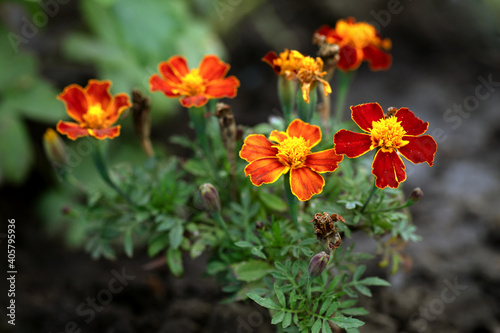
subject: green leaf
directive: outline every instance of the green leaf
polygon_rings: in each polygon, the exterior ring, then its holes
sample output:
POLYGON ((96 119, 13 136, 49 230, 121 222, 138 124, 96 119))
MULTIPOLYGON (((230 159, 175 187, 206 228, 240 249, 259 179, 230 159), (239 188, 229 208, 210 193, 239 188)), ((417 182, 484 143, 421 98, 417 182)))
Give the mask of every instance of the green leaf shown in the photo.
POLYGON ((347 300, 340 303, 338 307, 341 308, 347 308, 352 306, 358 302, 358 300, 354 299, 349 299, 351 300, 347 300))
POLYGON ((285 312, 282 310, 278 312, 272 317, 272 319, 271 323, 274 325, 278 324, 278 323, 282 322, 285 315, 285 312))
POLYGON ((261 261, 253 260, 242 262, 235 264, 231 265, 238 280, 248 282, 255 281, 260 279, 267 275, 267 274, 273 270, 272 266, 271 266, 265 262, 261 261))
POLYGON ((385 286, 387 287, 391 285, 389 282, 383 279, 376 277, 369 277, 359 281, 361 283, 365 285, 380 286, 385 286))
POLYGON ((318 314, 322 315, 328 308, 331 305, 332 301, 333 300, 327 300, 323 302, 321 306, 318 314))
POLYGON ((356 316, 365 315, 369 314, 369 311, 361 307, 357 307, 359 308, 354 308, 344 309, 340 311, 342 314, 347 315, 356 316))
POLYGON ((166 253, 166 258, 168 266, 170 270, 173 275, 178 277, 178 276, 182 275, 183 272, 182 257, 181 251, 179 249, 169 248, 166 253))
POLYGON ((172 248, 177 249, 180 245, 182 242, 184 230, 183 226, 181 223, 177 223, 172 229, 169 234, 170 246, 172 248))
POLYGON ((366 266, 365 265, 361 265, 357 267, 353 275, 353 281, 357 281, 365 271, 366 270, 366 266))
POLYGON ((353 286, 362 294, 369 297, 372 297, 372 294, 368 287, 365 286, 361 284, 357 284, 353 286))
POLYGON ((318 318, 313 325, 311 329, 311 332, 314 333, 319 333, 320 330, 322 325, 322 320, 319 318, 318 318))
POLYGON ((297 293, 295 289, 293 289, 290 294, 289 297, 290 309, 295 309, 295 307, 297 299, 297 293))
POLYGON ((286 327, 290 326, 292 319, 292 312, 286 312, 284 317, 283 322, 282 324, 283 328, 288 328, 286 327))
POLYGON ((359 333, 359 330, 356 328, 349 328, 351 329, 346 329, 346 333, 359 333))
POLYGON ((329 324, 328 325, 328 320, 323 320, 322 325, 322 333, 332 333, 332 331, 329 324))
POLYGON ((330 319, 334 324, 341 328, 345 329, 352 328, 356 328, 361 326, 364 325, 364 322, 354 318, 342 316, 337 316, 335 317, 330 319))
POLYGON ((344 286, 343 289, 344 292, 349 296, 353 298, 356 298, 358 296, 356 292, 355 292, 350 288, 346 286, 344 286))
POLYGON ((286 306, 286 302, 284 294, 282 290, 276 285, 278 284, 274 284, 274 290, 277 298, 280 305, 285 308, 286 306))
POLYGON ((154 256, 159 252, 165 248, 166 248, 169 242, 169 234, 165 233, 159 233, 161 234, 157 234, 150 240, 148 250, 148 254, 150 257, 154 256))
POLYGON ((271 299, 262 297, 257 294, 253 293, 248 293, 245 295, 251 299, 261 306, 265 308, 277 310, 281 310, 281 307, 280 307, 274 303, 271 299))
POLYGON ((263 259, 267 259, 267 256, 258 248, 255 247, 251 249, 251 253, 254 255, 263 259))
POLYGON ((285 212, 288 208, 287 204, 278 196, 265 191, 257 191, 259 198, 264 206, 272 211, 281 212, 285 212))
POLYGON ((19 184, 26 178, 33 162, 33 153, 32 146, 30 142, 28 132, 21 120, 10 112, 4 108, 5 104, 0 107, 0 131, 2 138, 0 141, 0 151, 1 155, 0 162, 0 179, 4 179, 19 184))
POLYGON ((158 215, 155 220, 156 223, 158 223, 157 226, 156 230, 159 232, 160 231, 164 231, 169 230, 175 225, 176 221, 176 219, 169 216, 163 215, 158 215))
POLYGON ((132 231, 131 229, 127 229, 124 234, 124 250, 126 254, 128 257, 132 257, 133 255, 133 245, 134 247, 133 240, 132 231))
POLYGON ((325 314, 325 317, 331 317, 331 316, 338 308, 339 307, 338 302, 335 302, 330 305, 330 306, 327 310, 325 314))
POLYGON ((247 241, 237 241, 239 242, 235 242, 234 245, 235 245, 242 248, 251 248, 255 246, 251 243, 247 241))

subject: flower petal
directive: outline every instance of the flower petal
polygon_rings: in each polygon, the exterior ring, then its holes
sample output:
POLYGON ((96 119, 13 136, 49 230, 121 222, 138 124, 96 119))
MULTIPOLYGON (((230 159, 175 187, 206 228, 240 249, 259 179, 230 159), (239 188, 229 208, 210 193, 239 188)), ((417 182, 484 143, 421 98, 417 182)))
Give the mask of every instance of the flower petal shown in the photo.
POLYGON ((266 157, 268 158, 263 158, 252 161, 245 169, 245 175, 250 177, 250 179, 253 185, 258 186, 263 184, 274 183, 284 173, 288 172, 289 168, 281 163, 277 157, 266 157))
POLYGON ((344 71, 353 71, 359 67, 363 59, 362 55, 362 51, 355 48, 349 45, 345 45, 340 48, 339 53, 339 60, 337 64, 338 68, 344 71))
POLYGON ((207 84, 205 91, 206 95, 212 98, 218 98, 227 97, 231 98, 235 97, 237 93, 237 89, 240 85, 239 81, 235 76, 231 76, 224 79, 213 80, 207 84))
POLYGON ((59 121, 56 127, 57 131, 62 134, 68 136, 71 140, 75 140, 80 137, 87 136, 89 135, 88 131, 86 128, 82 128, 76 123, 69 122, 59 121))
POLYGON ((174 72, 173 68, 168 61, 164 61, 160 63, 158 67, 160 72, 165 80, 166 80, 171 84, 181 84, 182 80, 178 77, 178 73, 174 72))
POLYGON ((199 66, 199 73, 201 77, 209 81, 223 78, 229 70, 230 66, 222 61, 215 55, 206 55, 202 60, 199 66))
POLYGON ((249 162, 262 158, 271 157, 275 157, 278 152, 278 148, 272 147, 273 143, 267 139, 264 135, 260 134, 252 134, 247 136, 245 140, 242 148, 240 151, 239 156, 243 159, 249 162))
POLYGON ((181 99, 180 100, 182 106, 189 108, 194 106, 196 107, 200 107, 204 105, 208 102, 208 98, 206 96, 202 95, 198 95, 194 96, 187 96, 181 99))
POLYGON ((384 152, 380 149, 376 154, 372 166, 372 172, 376 177, 376 181, 375 183, 377 187, 382 189, 388 186, 392 188, 397 188, 400 182, 403 182, 406 178, 405 167, 403 162, 395 150, 391 152, 384 152))
POLYGON ((369 62, 369 66, 371 70, 375 71, 380 70, 387 70, 391 66, 392 60, 392 56, 389 54, 372 45, 370 45, 363 48, 363 55, 365 59, 369 62))
POLYGON ((409 136, 404 136, 403 139, 410 142, 402 147, 398 148, 398 150, 405 158, 414 163, 420 163, 427 162, 431 167, 433 164, 434 156, 437 150, 437 145, 435 141, 432 137, 427 135, 417 137, 409 136))
POLYGON ((188 69, 186 60, 184 57, 180 56, 172 56, 167 62, 169 63, 172 70, 176 77, 183 77, 189 73, 189 69, 188 69))
POLYGON ((271 51, 267 53, 261 60, 269 64, 273 69, 277 75, 279 75, 281 71, 281 70, 280 66, 274 65, 274 60, 278 58, 278 55, 273 51, 271 51))
POLYGON ((397 120, 401 122, 401 125, 405 131, 407 135, 417 136, 425 133, 429 126, 428 122, 424 122, 420 119, 414 115, 414 113, 407 108, 401 108, 396 112, 395 116, 397 120))
POLYGON ((88 130, 90 135, 98 139, 102 140, 107 138, 112 139, 120 135, 120 125, 112 127, 103 129, 90 129, 88 130))
POLYGON ((274 130, 270 133, 269 140, 279 143, 283 142, 285 139, 289 138, 289 135, 286 133, 281 131, 275 130, 274 130))
POLYGON ((335 149, 329 149, 327 150, 318 152, 307 155, 306 160, 304 164, 305 167, 308 167, 315 171, 320 173, 327 172, 333 172, 338 168, 338 164, 343 160, 343 155, 336 154, 335 149))
POLYGON ((344 154, 350 158, 354 158, 362 155, 369 151, 371 146, 371 139, 370 135, 363 133, 357 133, 350 131, 342 129, 337 132, 334 136, 335 152, 338 154, 344 154))
POLYGON ((65 88, 63 92, 56 97, 61 100, 65 103, 67 112, 69 116, 78 122, 82 122, 83 120, 82 115, 86 114, 88 110, 89 105, 85 94, 83 88, 75 84, 71 84, 65 88))
POLYGON ((325 182, 324 178, 317 172, 310 169, 311 168, 303 167, 305 168, 292 169, 290 176, 290 184, 292 193, 300 200, 303 201, 309 200, 313 195, 321 193, 324 186, 325 182))
POLYGON ((89 82, 85 90, 88 99, 89 105, 101 104, 101 109, 106 110, 111 102, 112 97, 109 91, 109 87, 111 86, 111 81, 108 80, 104 81, 93 80, 89 80, 89 82))
POLYGON ((351 116, 354 122, 363 130, 367 132, 370 132, 372 128, 372 123, 381 119, 385 118, 383 110, 381 106, 377 103, 365 103, 367 104, 362 104, 354 106, 351 106, 351 116))
POLYGON ((310 148, 318 144, 321 140, 321 131, 319 126, 313 125, 306 123, 299 119, 296 119, 290 123, 286 131, 289 136, 294 137, 303 137, 308 143, 310 148))
POLYGON ((107 117, 110 124, 114 124, 125 110, 132 106, 132 104, 129 99, 128 95, 124 93, 116 94, 110 106, 109 113, 108 117, 107 117))
POLYGON ((170 85, 167 81, 161 78, 156 74, 155 74, 150 77, 149 83, 150 85, 150 89, 152 92, 159 91, 163 92, 167 97, 176 97, 181 95, 173 92, 174 87, 170 85))

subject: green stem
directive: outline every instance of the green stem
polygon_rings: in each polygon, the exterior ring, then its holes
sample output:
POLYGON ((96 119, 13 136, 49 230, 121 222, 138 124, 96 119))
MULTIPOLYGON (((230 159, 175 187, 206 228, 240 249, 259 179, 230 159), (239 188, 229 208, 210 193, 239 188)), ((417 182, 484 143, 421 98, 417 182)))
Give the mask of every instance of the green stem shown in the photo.
POLYGON ((290 214, 293 222, 296 228, 298 229, 299 225, 298 224, 298 200, 296 196, 292 193, 290 185, 290 172, 289 172, 285 174, 284 179, 284 183, 285 191, 289 206, 290 214))
POLYGON ((315 110, 316 110, 317 98, 317 88, 315 84, 312 84, 310 89, 309 96, 309 103, 306 102, 303 97, 302 90, 298 88, 296 95, 297 109, 299 118, 305 122, 310 123, 315 110))
POLYGON ((337 95, 335 109, 334 122, 334 126, 340 127, 340 122, 342 121, 343 111, 348 92, 352 81, 355 75, 356 71, 343 72, 345 71, 337 71, 338 79, 337 95))
POLYGON ((296 82, 289 80, 288 81, 284 75, 279 75, 277 82, 277 87, 279 99, 283 114, 286 124, 286 126, 293 121, 293 109, 295 100, 295 96, 296 82))
POLYGON ((215 162, 213 154, 211 151, 208 139, 207 132, 207 125, 205 117, 206 109, 205 107, 192 107, 188 109, 190 119, 196 134, 197 140, 205 156, 209 162, 211 166, 213 171, 216 172, 215 166, 215 162))
POLYGON ((100 141, 94 145, 94 149, 92 151, 92 157, 97 170, 104 181, 121 196, 131 205, 135 205, 133 201, 129 198, 127 194, 118 187, 112 180, 109 174, 109 171, 104 149, 105 143, 100 141))
POLYGON ((225 222, 220 211, 218 210, 217 210, 211 213, 213 219, 216 220, 219 225, 223 230, 226 235, 227 238, 230 242, 232 239, 230 234, 226 223, 225 222))
POLYGON ((364 212, 372 198, 377 188, 374 181, 374 183, 370 192, 367 199, 366 200, 360 211, 362 213, 364 212))

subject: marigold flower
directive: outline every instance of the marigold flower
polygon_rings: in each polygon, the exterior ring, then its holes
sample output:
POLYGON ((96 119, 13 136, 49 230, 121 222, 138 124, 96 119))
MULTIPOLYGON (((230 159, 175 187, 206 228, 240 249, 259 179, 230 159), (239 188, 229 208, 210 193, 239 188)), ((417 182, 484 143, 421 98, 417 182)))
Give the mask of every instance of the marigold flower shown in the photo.
POLYGON ((343 129, 338 131, 334 136, 335 150, 337 154, 344 154, 350 158, 358 157, 376 148, 378 149, 372 165, 372 172, 376 177, 376 186, 380 188, 390 187, 395 188, 406 179, 405 166, 399 155, 400 154, 413 163, 421 163, 426 162, 432 167, 437 145, 433 138, 429 135, 423 135, 426 131, 429 124, 416 117, 408 108, 401 108, 393 114, 386 117, 379 103, 368 103, 351 107, 353 120, 365 133, 357 133, 343 129))
POLYGON ((123 93, 112 96, 109 91, 112 82, 108 80, 101 81, 97 80, 89 80, 88 85, 84 88, 78 85, 73 84, 65 88, 63 92, 56 97, 65 103, 67 112, 70 117, 74 119, 78 123, 59 121, 56 128, 59 133, 66 135, 73 140, 83 136, 92 136, 98 139, 113 138, 120 134, 120 125, 112 127, 124 111, 132 105, 127 94, 123 93))
POLYGON ((323 39, 330 44, 337 44, 340 48, 339 54, 340 58, 337 67, 344 71, 349 71, 356 70, 360 65, 363 60, 369 61, 370 70, 384 70, 389 68, 392 62, 392 56, 384 51, 385 50, 391 50, 391 39, 381 39, 374 27, 368 23, 364 22, 357 22, 354 18, 350 17, 345 20, 338 20, 334 29, 325 24, 316 31, 314 40, 319 41, 323 39))
POLYGON ((206 104, 210 98, 211 99, 227 97, 232 98, 236 96, 240 81, 234 76, 224 78, 231 66, 223 62, 216 55, 207 55, 202 60, 198 68, 189 70, 185 58, 181 56, 173 56, 167 61, 159 63, 159 70, 162 77, 156 74, 152 75, 149 81, 151 92, 159 91, 163 92, 167 97, 182 97, 180 100, 182 106, 187 107, 200 107, 206 104))
POLYGON ((309 200, 315 194, 321 193, 325 182, 321 173, 332 172, 337 169, 339 163, 344 157, 336 154, 334 149, 311 153, 311 149, 321 141, 321 129, 317 126, 308 124, 297 118, 290 124, 285 132, 274 130, 270 135, 268 140, 263 134, 252 134, 247 137, 238 156, 250 163, 245 167, 245 175, 250 177, 251 182, 256 186, 275 182, 282 175, 290 171, 290 185, 292 193, 301 201, 309 200))
POLYGON ((315 59, 311 57, 302 55, 301 53, 295 50, 289 50, 287 49, 278 56, 273 50, 261 59, 270 65, 277 75, 283 75, 289 80, 297 79, 301 86, 304 99, 308 104, 310 100, 309 96, 311 87, 314 83, 319 82, 324 85, 324 92, 325 96, 332 92, 331 88, 328 82, 322 79, 327 73, 323 71, 323 61, 319 57, 315 59))

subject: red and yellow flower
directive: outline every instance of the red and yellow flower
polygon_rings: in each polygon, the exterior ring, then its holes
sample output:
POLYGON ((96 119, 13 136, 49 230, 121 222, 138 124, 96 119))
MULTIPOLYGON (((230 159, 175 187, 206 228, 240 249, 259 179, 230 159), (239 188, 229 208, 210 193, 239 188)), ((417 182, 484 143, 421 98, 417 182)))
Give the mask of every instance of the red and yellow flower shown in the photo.
POLYGON ((421 163, 426 162, 432 167, 437 147, 436 141, 429 135, 423 135, 429 126, 428 122, 424 122, 417 117, 407 108, 401 108, 386 117, 379 103, 368 103, 351 107, 352 119, 365 133, 357 133, 343 129, 338 131, 334 136, 335 150, 337 154, 344 154, 350 158, 358 157, 373 149, 377 149, 372 166, 372 172, 376 178, 376 186, 380 188, 390 187, 395 188, 406 179, 405 166, 400 154, 413 163, 421 163))
POLYGON ((369 61, 370 70, 386 70, 391 66, 392 60, 392 56, 384 51, 390 50, 392 45, 390 39, 381 39, 375 28, 367 22, 356 22, 354 18, 350 17, 345 20, 339 20, 334 29, 326 25, 321 27, 315 32, 316 40, 320 40, 324 39, 326 43, 338 45, 340 58, 337 65, 338 68, 344 71, 352 71, 357 69, 363 60, 369 61))
POLYGON ((329 95, 332 91, 328 82, 321 78, 328 74, 323 69, 323 61, 319 57, 315 59, 311 57, 302 55, 301 53, 295 50, 290 50, 286 49, 283 53, 282 51, 279 56, 273 51, 267 53, 262 59, 262 60, 270 65, 277 75, 281 75, 285 77, 289 80, 293 80, 297 79, 301 86, 304 102, 305 100, 308 104, 311 98, 309 97, 311 88, 317 82, 323 84, 325 97, 329 95))
POLYGON ((292 193, 301 201, 309 200, 313 195, 321 193, 325 182, 321 173, 332 172, 337 169, 339 163, 344 157, 336 154, 334 148, 318 152, 312 153, 311 149, 321 141, 321 129, 317 126, 308 124, 297 118, 290 124, 285 132, 274 130, 270 135, 268 140, 263 134, 254 134, 247 137, 239 154, 241 158, 249 162, 245 169, 245 175, 250 177, 251 183, 257 186, 276 182, 281 175, 290 172, 290 185, 292 193))
POLYGON ((88 85, 84 88, 78 85, 73 84, 65 88, 63 92, 56 97, 65 103, 67 112, 70 117, 74 119, 77 123, 71 122, 59 121, 56 128, 59 133, 66 135, 73 140, 85 136, 92 136, 98 139, 113 138, 120 134, 120 125, 113 126, 124 111, 132 105, 127 94, 123 93, 112 96, 109 91, 111 85, 111 81, 89 80, 88 85))
POLYGON ((202 60, 198 68, 188 70, 186 59, 181 56, 173 56, 167 61, 161 62, 159 65, 160 76, 156 74, 152 75, 149 81, 151 92, 159 91, 163 92, 166 96, 171 98, 182 97, 180 101, 183 107, 200 107, 206 104, 209 99, 213 99, 227 97, 232 98, 236 96, 240 82, 235 76, 225 77, 231 65, 222 62, 216 55, 207 55, 202 60))

